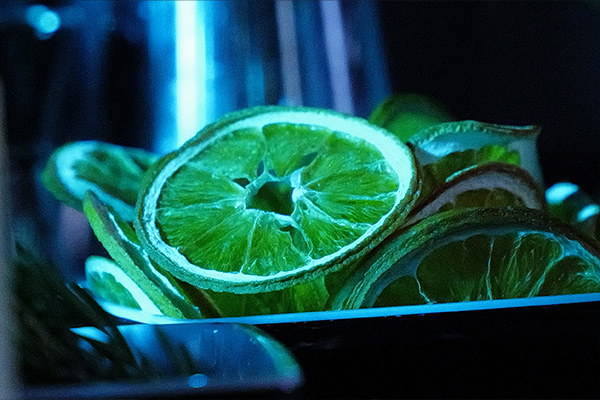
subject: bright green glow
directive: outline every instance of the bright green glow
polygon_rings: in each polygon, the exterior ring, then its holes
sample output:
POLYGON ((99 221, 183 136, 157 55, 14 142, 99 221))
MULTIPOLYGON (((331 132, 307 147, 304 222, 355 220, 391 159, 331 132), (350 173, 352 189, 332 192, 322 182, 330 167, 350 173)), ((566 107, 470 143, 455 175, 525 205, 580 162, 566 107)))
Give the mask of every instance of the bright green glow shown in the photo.
POLYGON ((393 208, 398 187, 397 178, 389 168, 380 152, 371 145, 316 126, 284 123, 267 125, 262 129, 240 129, 206 147, 199 156, 189 161, 170 179, 159 204, 158 220, 167 243, 176 248, 194 264, 222 271, 264 275, 293 269, 329 254, 359 238, 374 223, 393 208))
POLYGON ((584 244, 585 236, 578 237, 575 229, 558 223, 542 211, 527 209, 473 208, 440 212, 420 221, 384 244, 368 257, 347 282, 333 304, 334 309, 441 303, 600 292, 600 262, 592 243, 584 244))

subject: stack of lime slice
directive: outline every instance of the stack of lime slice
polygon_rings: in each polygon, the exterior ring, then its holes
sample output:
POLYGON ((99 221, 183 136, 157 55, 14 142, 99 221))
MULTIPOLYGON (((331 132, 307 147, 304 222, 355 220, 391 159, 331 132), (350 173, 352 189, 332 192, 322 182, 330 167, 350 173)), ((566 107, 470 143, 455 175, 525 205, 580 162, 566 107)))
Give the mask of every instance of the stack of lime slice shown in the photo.
MULTIPOLYGON (((232 114, 209 126, 179 149, 163 158, 154 165, 143 186, 138 203, 138 217, 134 223, 141 242, 151 256, 171 274, 202 289, 233 294, 267 293, 290 298, 300 305, 318 293, 299 289, 298 284, 315 282, 319 278, 345 268, 374 247, 401 224, 411 208, 417 193, 416 167, 410 150, 385 131, 360 119, 329 111, 301 108, 259 107, 232 114), (294 287, 293 293, 279 291, 294 287)), ((224 313, 236 304, 218 304, 224 313)), ((275 307, 274 299, 267 297, 275 307)))
POLYGON ((540 130, 537 126, 512 126, 491 124, 474 121, 452 121, 450 115, 432 100, 422 95, 410 94, 392 95, 380 104, 369 117, 370 121, 388 129, 410 146, 418 161, 421 191, 417 206, 410 212, 409 223, 439 211, 459 207, 520 207, 546 209, 537 157, 536 141, 540 130))
POLYGON ((113 260, 91 257, 86 266, 89 290, 103 300, 175 318, 194 318, 315 311, 331 308, 349 308, 600 291, 597 242, 549 216, 537 161, 536 140, 540 128, 494 125, 471 121, 449 122, 448 115, 431 108, 409 106, 421 97, 393 97, 374 112, 369 121, 329 110, 299 107, 264 106, 231 113, 205 128, 180 148, 160 158, 150 153, 97 142, 72 143, 57 150, 49 162, 43 179, 51 191, 64 202, 84 211, 93 229, 113 260))

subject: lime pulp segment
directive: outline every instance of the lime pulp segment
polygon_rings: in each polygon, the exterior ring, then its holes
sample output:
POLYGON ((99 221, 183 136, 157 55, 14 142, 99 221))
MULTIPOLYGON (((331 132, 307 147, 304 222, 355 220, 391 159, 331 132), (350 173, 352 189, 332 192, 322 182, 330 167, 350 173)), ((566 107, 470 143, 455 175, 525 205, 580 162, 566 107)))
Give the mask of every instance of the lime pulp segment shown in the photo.
POLYGON ((414 161, 409 150, 386 132, 359 119, 331 112, 273 107, 245 111, 207 128, 178 151, 161 160, 138 205, 139 218, 136 227, 143 243, 181 279, 215 291, 257 292, 278 289, 294 283, 300 278, 322 275, 324 267, 335 268, 335 261, 358 253, 405 213, 415 191, 414 161))

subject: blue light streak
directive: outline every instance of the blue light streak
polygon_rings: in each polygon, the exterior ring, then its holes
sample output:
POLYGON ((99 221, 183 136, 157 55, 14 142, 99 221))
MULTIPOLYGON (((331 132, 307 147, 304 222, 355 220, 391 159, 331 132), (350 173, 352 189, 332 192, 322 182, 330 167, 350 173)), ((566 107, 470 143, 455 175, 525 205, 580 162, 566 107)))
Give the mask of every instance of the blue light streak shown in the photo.
POLYGON ((202 2, 190 1, 176 1, 175 5, 176 41, 176 116, 177 126, 177 146, 181 146, 206 124, 206 44, 202 2))
POLYGON ((321 17, 323 25, 327 60, 329 71, 330 81, 333 94, 333 109, 353 115, 354 111, 352 87, 350 79, 350 70, 348 62, 348 54, 345 42, 343 20, 340 1, 323 0, 319 2, 321 10, 321 17))

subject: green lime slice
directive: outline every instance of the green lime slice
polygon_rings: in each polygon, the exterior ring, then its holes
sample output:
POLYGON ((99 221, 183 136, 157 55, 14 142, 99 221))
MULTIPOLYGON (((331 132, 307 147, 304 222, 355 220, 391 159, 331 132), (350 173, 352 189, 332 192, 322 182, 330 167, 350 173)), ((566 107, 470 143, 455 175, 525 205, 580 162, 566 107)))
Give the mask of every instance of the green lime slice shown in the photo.
POLYGON ((416 133, 437 124, 453 120, 450 114, 439 104, 428 97, 420 94, 409 93, 391 95, 377 106, 368 118, 369 122, 382 127, 395 134, 401 141, 406 142, 416 133))
POLYGON ((502 145, 487 145, 477 149, 470 149, 462 151, 456 151, 440 158, 438 161, 420 166, 420 171, 422 186, 422 191, 421 198, 429 195, 450 180, 456 175, 467 170, 490 163, 501 163, 520 166, 520 158, 518 152, 514 150, 510 150, 502 145))
POLYGON ((412 205, 417 193, 415 162, 409 149, 388 132, 361 119, 327 110, 269 106, 248 109, 230 114, 204 129, 182 147, 158 161, 147 176, 137 205, 138 217, 134 222, 140 241, 155 261, 180 280, 214 292, 253 293, 275 291, 326 275, 344 267, 376 245, 401 224, 412 205))
POLYGON ((480 207, 529 208, 543 210, 548 210, 543 190, 524 169, 511 164, 498 163, 494 162, 477 166, 469 169, 463 170, 454 175, 443 184, 439 185, 433 192, 426 197, 411 211, 407 220, 407 224, 415 222, 438 212, 457 208, 480 207))
POLYGON ((146 312, 150 314, 163 315, 161 311, 139 285, 124 272, 113 260, 98 256, 89 256, 85 263, 86 288, 90 290, 95 296, 103 301, 146 312))
POLYGON ((581 231, 588 235, 600 239, 600 234, 599 222, 600 205, 587 193, 582 190, 576 185, 570 182, 558 182, 546 189, 545 196, 548 203, 548 207, 550 214, 572 225, 581 231))
POLYGON ((380 247, 370 254, 333 303, 336 309, 348 309, 397 305, 420 304, 529 297, 536 296, 600 292, 600 255, 597 242, 591 241, 569 225, 550 217, 547 213, 531 209, 515 209, 473 208, 448 211, 436 214, 390 236, 380 247))
POLYGON ((133 220, 135 206, 142 177, 149 166, 157 160, 158 156, 141 149, 125 147, 97 141, 80 141, 63 145, 54 151, 43 170, 41 177, 44 184, 60 201, 78 210, 82 210, 82 203, 85 193, 89 190, 93 191, 102 201, 108 204, 113 208, 124 218, 129 221, 133 220))
MULTIPOLYGON (((166 273, 155 266, 151 261, 145 251, 136 241, 136 236, 131 226, 99 199, 91 190, 84 196, 83 209, 96 236, 113 259, 117 267, 134 282, 159 310, 163 315, 179 318, 198 318, 202 316, 199 310, 185 296, 185 292, 178 287, 177 282, 166 273)), ((101 297, 106 296, 105 289, 97 294, 101 297)), ((95 293, 94 288, 99 286, 90 285, 91 292, 95 293)))
POLYGON ((511 126, 490 124, 468 120, 438 124, 419 132, 409 140, 408 145, 412 148, 420 166, 420 171, 422 178, 422 194, 428 194, 454 174, 464 169, 491 162, 500 162, 517 165, 526 170, 538 183, 542 185, 542 176, 538 158, 536 143, 540 128, 536 126, 511 126))

